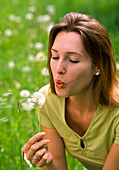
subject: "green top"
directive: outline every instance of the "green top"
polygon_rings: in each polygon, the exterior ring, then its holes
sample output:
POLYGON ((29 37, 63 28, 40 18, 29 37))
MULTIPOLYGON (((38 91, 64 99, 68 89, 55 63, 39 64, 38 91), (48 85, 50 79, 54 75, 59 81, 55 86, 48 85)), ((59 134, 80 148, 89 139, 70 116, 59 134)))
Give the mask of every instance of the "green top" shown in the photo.
POLYGON ((103 166, 110 149, 113 142, 114 142, 119 145, 119 107, 113 107, 109 109, 109 108, 105 106, 99 105, 89 126, 86 132, 83 137, 81 137, 67 125, 65 118, 65 98, 62 98, 56 95, 51 93, 49 86, 50 85, 47 85, 42 88, 41 88, 40 92, 45 95, 46 101, 41 110, 41 119, 42 125, 43 125, 48 128, 55 128, 59 134, 63 139, 66 148, 69 154, 78 159, 87 169, 92 170, 101 170, 103 166))

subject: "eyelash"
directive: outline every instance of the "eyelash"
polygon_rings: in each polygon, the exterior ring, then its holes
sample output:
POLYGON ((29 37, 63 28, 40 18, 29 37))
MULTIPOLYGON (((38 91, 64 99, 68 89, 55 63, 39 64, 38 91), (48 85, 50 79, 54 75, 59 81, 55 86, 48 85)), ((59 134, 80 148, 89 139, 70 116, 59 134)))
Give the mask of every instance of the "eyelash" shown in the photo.
MULTIPOLYGON (((79 61, 69 60, 70 62, 75 63, 79 63, 79 61)), ((52 59, 56 60, 60 58, 58 57, 52 57, 52 59)))

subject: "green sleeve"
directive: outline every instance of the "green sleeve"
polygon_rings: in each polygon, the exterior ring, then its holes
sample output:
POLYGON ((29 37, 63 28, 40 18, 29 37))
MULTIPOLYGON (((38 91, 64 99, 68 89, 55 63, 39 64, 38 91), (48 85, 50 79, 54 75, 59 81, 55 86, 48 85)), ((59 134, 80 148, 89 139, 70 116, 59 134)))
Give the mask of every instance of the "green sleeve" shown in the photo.
POLYGON ((116 126, 115 131, 115 136, 116 134, 114 142, 117 144, 119 144, 119 114, 116 120, 116 121, 115 125, 116 124, 115 128, 116 126))

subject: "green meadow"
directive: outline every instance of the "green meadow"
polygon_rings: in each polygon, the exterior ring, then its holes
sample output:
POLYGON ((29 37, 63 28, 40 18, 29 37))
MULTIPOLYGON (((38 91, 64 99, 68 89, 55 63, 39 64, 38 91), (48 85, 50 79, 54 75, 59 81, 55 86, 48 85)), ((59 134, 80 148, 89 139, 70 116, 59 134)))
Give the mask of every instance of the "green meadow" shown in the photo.
MULTIPOLYGON (((29 165, 26 161, 22 162, 22 154, 21 152, 22 148, 29 138, 38 133, 39 129, 39 125, 36 110, 31 108, 28 103, 25 103, 26 98, 30 96, 35 92, 39 90, 45 84, 49 83, 49 75, 46 67, 47 59, 47 55, 48 39, 49 31, 53 25, 62 20, 63 16, 67 13, 72 11, 77 12, 84 13, 92 16, 102 23, 107 29, 109 33, 114 47, 118 70, 119 68, 119 1, 117 0, 55 0, 57 1, 49 0, 0 0, 0 170, 13 170, 40 169, 33 165, 29 165)), ((67 157, 68 170, 81 170, 84 168, 79 161, 73 158, 66 153, 67 157)))

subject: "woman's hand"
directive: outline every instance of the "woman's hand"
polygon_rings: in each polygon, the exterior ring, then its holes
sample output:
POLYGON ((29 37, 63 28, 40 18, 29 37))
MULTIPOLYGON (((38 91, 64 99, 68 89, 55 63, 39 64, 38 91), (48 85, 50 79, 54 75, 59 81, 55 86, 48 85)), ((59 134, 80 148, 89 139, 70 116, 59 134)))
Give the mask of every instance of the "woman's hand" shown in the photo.
POLYGON ((43 139, 44 135, 45 137, 45 132, 43 132, 36 134, 36 135, 29 139, 25 146, 23 148, 23 152, 26 153, 27 159, 29 160, 38 167, 42 167, 52 162, 53 158, 51 154, 48 150, 48 146, 49 140, 47 139, 43 139))

